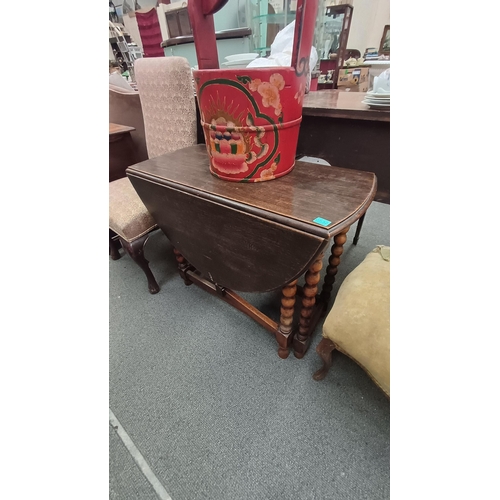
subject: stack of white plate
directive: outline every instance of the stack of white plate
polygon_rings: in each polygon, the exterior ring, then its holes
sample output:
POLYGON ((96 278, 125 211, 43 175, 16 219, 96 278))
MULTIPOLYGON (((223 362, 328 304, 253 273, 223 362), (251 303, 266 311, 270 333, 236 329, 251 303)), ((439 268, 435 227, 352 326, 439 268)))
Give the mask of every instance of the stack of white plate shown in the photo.
POLYGON ((390 109, 390 91, 380 90, 374 92, 373 90, 367 92, 365 98, 362 102, 367 105, 371 108, 376 109, 390 109))
POLYGON ((229 56, 224 57, 226 61, 220 65, 224 68, 246 68, 249 63, 253 60, 259 56, 255 53, 244 53, 242 54, 236 54, 229 56))

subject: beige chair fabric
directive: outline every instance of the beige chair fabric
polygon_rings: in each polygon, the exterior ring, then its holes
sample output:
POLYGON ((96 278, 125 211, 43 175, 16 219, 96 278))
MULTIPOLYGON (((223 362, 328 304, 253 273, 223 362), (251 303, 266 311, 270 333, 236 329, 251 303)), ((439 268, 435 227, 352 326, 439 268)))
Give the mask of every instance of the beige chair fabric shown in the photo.
POLYGON ((390 396, 390 248, 386 246, 378 246, 349 274, 340 287, 333 306, 324 323, 323 330, 323 337, 330 339, 338 350, 346 354, 359 364, 386 394, 390 396))
POLYGON ((135 77, 140 95, 144 119, 146 140, 149 158, 153 158, 172 151, 197 144, 196 111, 194 89, 191 69, 187 60, 181 57, 154 57, 138 59, 134 64, 135 77))
POLYGON ((109 227, 116 233, 126 241, 131 242, 137 239, 151 231, 157 227, 156 223, 142 202, 136 191, 127 177, 109 183, 109 227))

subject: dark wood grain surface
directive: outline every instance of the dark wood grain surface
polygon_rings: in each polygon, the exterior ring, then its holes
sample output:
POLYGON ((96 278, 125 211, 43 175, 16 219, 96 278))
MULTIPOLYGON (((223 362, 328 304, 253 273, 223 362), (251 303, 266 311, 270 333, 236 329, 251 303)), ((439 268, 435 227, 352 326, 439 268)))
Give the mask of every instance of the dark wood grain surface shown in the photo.
POLYGON ((112 123, 109 123, 109 133, 110 141, 117 136, 136 130, 134 129, 136 128, 128 126, 119 124, 112 123))
POLYGON ((175 248, 199 271, 209 280, 231 290, 250 292, 261 292, 276 289, 300 275, 325 243, 325 239, 269 220, 209 199, 170 186, 158 184, 145 179, 130 176, 131 182, 154 219, 175 248))
POLYGON ((367 170, 376 173, 378 186, 375 201, 386 203, 390 203, 390 123, 386 122, 315 116, 303 116, 298 139, 297 155, 317 157, 326 160, 332 165, 357 170, 367 170))
POLYGON ((390 112, 371 109, 362 102, 366 93, 340 91, 336 89, 311 92, 304 97, 303 117, 298 138, 297 156, 309 156, 321 158, 333 165, 350 169, 375 172, 378 184, 375 200, 384 203, 390 203, 390 112))
POLYGON ((144 178, 156 184, 169 186, 250 214, 283 224, 327 239, 337 233, 340 228, 358 219, 370 204, 376 192, 376 178, 374 173, 298 162, 292 172, 278 179, 256 183, 234 183, 218 179, 210 173, 206 149, 203 144, 179 150, 132 166, 126 170, 129 177, 144 178), (325 226, 313 221, 318 217, 331 222, 325 226))
POLYGON ((136 129, 132 127, 113 123, 109 123, 109 182, 122 178, 126 176, 126 168, 137 161, 136 151, 136 147, 130 133, 136 129))
POLYGON ((310 92, 304 96, 303 108, 302 112, 303 116, 321 116, 362 120, 390 122, 390 110, 378 110, 370 108, 368 105, 362 103, 366 95, 366 92, 348 92, 336 89, 329 89, 310 92))

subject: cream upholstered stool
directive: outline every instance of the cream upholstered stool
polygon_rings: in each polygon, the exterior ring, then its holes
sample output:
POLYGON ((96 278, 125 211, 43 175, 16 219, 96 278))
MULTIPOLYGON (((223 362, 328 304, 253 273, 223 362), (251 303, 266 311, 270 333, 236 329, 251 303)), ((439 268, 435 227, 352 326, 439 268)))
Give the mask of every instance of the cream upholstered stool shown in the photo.
MULTIPOLYGON (((153 294, 157 293, 160 289, 149 267, 149 263, 144 256, 144 246, 151 233, 157 229, 157 224, 142 202, 129 179, 126 177, 109 183, 109 227, 118 237, 123 248, 141 268, 147 277, 149 291, 153 294)), ((116 242, 110 239, 110 255, 113 260, 120 258, 119 250, 116 242)))
POLYGON ((348 356, 361 366, 386 395, 390 397, 390 248, 386 246, 378 246, 346 277, 339 290, 334 304, 323 325, 323 339, 315 349, 323 361, 323 367, 312 376, 316 381, 324 378, 332 364, 333 351, 336 349, 348 356))

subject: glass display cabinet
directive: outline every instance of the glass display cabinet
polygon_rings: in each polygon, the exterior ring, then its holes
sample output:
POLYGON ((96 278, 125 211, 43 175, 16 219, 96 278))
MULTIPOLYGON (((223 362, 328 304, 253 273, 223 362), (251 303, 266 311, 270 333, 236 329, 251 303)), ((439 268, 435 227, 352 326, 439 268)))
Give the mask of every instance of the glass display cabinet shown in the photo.
POLYGON ((270 48, 278 32, 295 19, 297 0, 239 0, 242 7, 245 11, 245 15, 249 26, 252 30, 253 38, 254 51, 265 57, 270 54, 270 48))
MULTIPOLYGON (((318 54, 318 69, 325 75, 330 71, 331 79, 330 88, 337 88, 338 70, 347 58, 347 44, 352 17, 353 7, 347 4, 326 6, 327 0, 318 0, 318 14, 313 42, 318 54)), ((271 46, 278 32, 295 19, 297 0, 238 0, 238 20, 240 26, 248 26, 252 31, 252 50, 264 57, 269 55, 271 46)))

